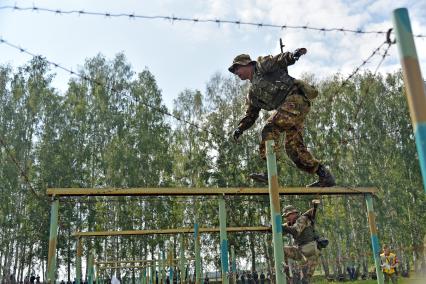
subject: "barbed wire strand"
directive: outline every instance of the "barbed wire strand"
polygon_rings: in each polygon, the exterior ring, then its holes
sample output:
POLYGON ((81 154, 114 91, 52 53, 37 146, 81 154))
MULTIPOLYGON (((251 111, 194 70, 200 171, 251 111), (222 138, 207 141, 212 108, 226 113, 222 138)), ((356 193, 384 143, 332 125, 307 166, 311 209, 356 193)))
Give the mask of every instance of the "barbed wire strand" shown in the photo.
MULTIPOLYGON (((41 55, 36 55, 35 53, 28 51, 28 50, 17 45, 9 42, 2 37, 0 37, 0 45, 1 43, 20 51, 33 57, 39 57, 43 58, 46 62, 56 68, 63 70, 68 73, 76 76, 82 79, 93 83, 100 86, 103 86, 103 84, 94 79, 88 77, 72 70, 57 63, 49 60, 45 57, 41 55)), ((155 111, 159 112, 191 126, 195 128, 208 133, 222 139, 228 139, 223 136, 208 130, 192 122, 175 115, 171 113, 156 106, 143 102, 140 103, 144 105, 155 111)), ((361 65, 356 68, 342 84, 341 87, 354 76, 358 73, 362 66, 364 66, 380 49, 386 42, 386 41, 378 47, 372 53, 367 59, 363 61, 361 65)), ((19 167, 21 174, 24 173, 24 180, 29 181, 27 174, 19 167)), ((120 92, 113 87, 111 87, 111 91, 116 92, 120 92)), ((290 162, 286 161, 287 164, 294 166, 290 162)), ((11 155, 12 160, 17 161, 11 155)), ((33 192, 36 194, 35 190, 31 187, 33 192)), ((216 171, 218 169, 216 165, 216 171)))
MULTIPOLYGON (((323 32, 337 32, 359 34, 386 34, 386 31, 371 31, 359 29, 341 28, 332 27, 334 28, 319 27, 304 25, 291 25, 285 24, 281 25, 268 23, 243 21, 239 20, 216 19, 200 18, 193 18, 172 16, 156 15, 152 16, 132 13, 122 13, 102 12, 78 10, 66 10, 47 8, 34 6, 30 7, 20 7, 16 5, 9 5, 5 6, 1 6, 0 10, 26 11, 39 12, 45 12, 60 15, 72 15, 70 14, 82 15, 101 16, 107 18, 119 18, 138 19, 155 20, 160 19, 169 21, 173 23, 178 21, 196 23, 214 23, 220 26, 220 24, 232 24, 240 26, 244 25, 247 26, 252 26, 260 28, 269 28, 286 29, 309 30, 323 32)), ((426 38, 426 35, 419 34, 413 36, 420 38, 426 38)))
POLYGON ((0 136, 0 142, 1 146, 5 149, 6 154, 16 167, 21 177, 28 186, 31 192, 40 200, 44 201, 40 195, 37 192, 32 185, 28 176, 26 172, 20 165, 17 160, 15 156, 9 148, 7 144, 2 136, 0 136))

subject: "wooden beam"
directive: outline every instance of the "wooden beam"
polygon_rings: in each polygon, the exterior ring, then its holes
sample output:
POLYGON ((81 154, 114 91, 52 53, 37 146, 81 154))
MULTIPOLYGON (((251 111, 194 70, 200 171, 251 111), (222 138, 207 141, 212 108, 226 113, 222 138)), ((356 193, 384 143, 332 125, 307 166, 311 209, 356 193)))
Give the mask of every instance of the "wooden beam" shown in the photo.
POLYGON ((101 270, 114 269, 124 269, 128 268, 126 269, 135 268, 140 268, 144 269, 143 268, 149 267, 152 265, 146 265, 144 266, 103 266, 97 267, 97 270, 101 270))
MULTIPOLYGON (((143 263, 162 262, 168 262, 170 261, 166 259, 164 260, 160 260, 156 259, 158 260, 128 260, 110 261, 98 261, 94 263, 97 265, 111 264, 128 263, 143 263)), ((194 260, 194 258, 185 258, 185 260, 194 260)), ((180 260, 179 259, 174 259, 171 261, 175 262, 180 260)))
MULTIPOLYGON (((78 237, 95 237, 118 236, 143 235, 169 234, 194 233, 194 228, 179 228, 175 229, 170 229, 148 230, 144 230, 110 231, 83 232, 77 232, 72 235, 78 237)), ((254 231, 262 232, 266 232, 271 231, 270 227, 228 227, 226 232, 256 232, 254 231)), ((220 231, 219 228, 199 228, 199 233, 217 233, 220 231)))
MULTIPOLYGON (((170 196, 221 195, 269 195, 268 188, 47 188, 47 195, 52 196, 170 196)), ((341 195, 348 194, 353 195, 369 193, 374 194, 378 191, 377 188, 371 187, 321 187, 315 188, 297 187, 285 188, 281 187, 279 190, 279 195, 341 195)))

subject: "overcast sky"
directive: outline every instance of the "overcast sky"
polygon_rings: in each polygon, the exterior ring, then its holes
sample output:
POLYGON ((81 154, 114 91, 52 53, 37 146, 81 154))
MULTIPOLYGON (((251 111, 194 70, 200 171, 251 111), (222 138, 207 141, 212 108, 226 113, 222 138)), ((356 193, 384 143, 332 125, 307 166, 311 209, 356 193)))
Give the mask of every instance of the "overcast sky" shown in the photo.
MULTIPOLYGON (((173 99, 186 88, 204 91, 206 83, 216 71, 225 74, 234 57, 241 53, 248 53, 254 58, 260 55, 279 54, 279 38, 282 38, 289 51, 302 46, 308 48, 308 53, 289 69, 291 75, 297 76, 304 72, 314 73, 320 78, 338 72, 349 74, 385 40, 385 35, 360 35, 338 32, 323 32, 295 29, 282 29, 228 24, 175 22, 160 20, 134 19, 84 15, 59 15, 43 12, 0 10, 0 36, 9 42, 20 46, 33 53, 42 55, 50 60, 76 71, 86 59, 100 53, 111 59, 119 52, 124 52, 135 71, 140 72, 146 67, 154 74, 161 89, 166 105, 171 108, 173 99)), ((283 25, 306 25, 322 28, 338 28, 387 31, 392 25, 391 15, 395 8, 404 7, 408 8, 414 34, 426 35, 426 0, 392 0, 306 0, 302 1, 260 0, 235 1, 229 0, 175 0, 126 0, 114 1, 110 0, 34 1, 10 1, 0 0, 0 6, 15 5, 22 7, 34 6, 54 9, 117 13, 132 13, 149 16, 170 16, 205 19, 216 19, 235 20, 283 25)), ((21 65, 29 61, 31 57, 0 43, 0 64, 21 65)), ((397 49, 394 44, 380 70, 384 72, 395 70, 400 67, 397 49)), ((426 73, 426 38, 416 38, 417 53, 421 62, 422 74, 426 73)), ((54 84, 61 91, 65 90, 70 74, 60 70, 53 70, 58 74, 54 84)), ((377 56, 364 67, 374 71, 381 57, 377 56)))

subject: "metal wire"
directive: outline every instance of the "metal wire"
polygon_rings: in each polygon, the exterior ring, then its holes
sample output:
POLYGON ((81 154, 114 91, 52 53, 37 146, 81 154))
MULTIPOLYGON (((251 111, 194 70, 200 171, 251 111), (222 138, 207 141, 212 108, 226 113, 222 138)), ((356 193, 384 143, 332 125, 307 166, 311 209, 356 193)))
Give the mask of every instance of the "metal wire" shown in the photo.
MULTIPOLYGON (((259 28, 293 29, 300 30, 309 30, 321 32, 336 32, 360 34, 386 34, 387 31, 371 31, 360 29, 340 28, 334 27, 330 28, 305 25, 296 25, 280 24, 282 25, 268 23, 256 22, 250 22, 238 20, 219 19, 217 18, 213 19, 193 18, 172 16, 156 15, 152 16, 132 13, 122 13, 102 12, 78 10, 68 10, 54 9, 34 6, 30 7, 20 7, 16 5, 8 5, 6 6, 1 6, 0 10, 26 11, 39 12, 45 12, 60 15, 69 15, 73 14, 81 16, 82 15, 101 16, 107 18, 122 18, 135 19, 156 20, 160 19, 169 21, 172 23, 180 21, 180 22, 203 23, 214 23, 220 26, 220 24, 232 24, 240 26, 244 25, 247 26, 253 26, 259 28)), ((413 36, 420 38, 426 37, 426 35, 419 34, 413 36)))

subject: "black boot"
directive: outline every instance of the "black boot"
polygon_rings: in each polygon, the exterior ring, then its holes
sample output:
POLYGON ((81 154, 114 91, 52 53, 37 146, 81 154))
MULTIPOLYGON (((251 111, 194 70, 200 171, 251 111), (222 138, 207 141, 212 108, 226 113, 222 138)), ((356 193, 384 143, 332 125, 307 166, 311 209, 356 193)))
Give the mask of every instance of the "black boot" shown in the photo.
POLYGON ((252 179, 256 181, 262 183, 266 183, 267 185, 268 181, 268 175, 265 173, 252 173, 248 176, 252 179))
POLYGON ((319 179, 317 182, 307 185, 307 187, 331 187, 336 185, 335 180, 332 174, 331 173, 324 165, 320 164, 316 173, 318 175, 319 179))

